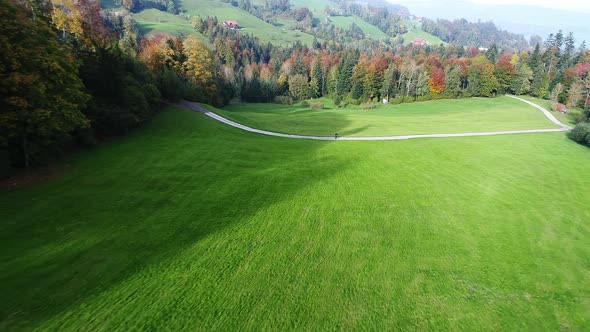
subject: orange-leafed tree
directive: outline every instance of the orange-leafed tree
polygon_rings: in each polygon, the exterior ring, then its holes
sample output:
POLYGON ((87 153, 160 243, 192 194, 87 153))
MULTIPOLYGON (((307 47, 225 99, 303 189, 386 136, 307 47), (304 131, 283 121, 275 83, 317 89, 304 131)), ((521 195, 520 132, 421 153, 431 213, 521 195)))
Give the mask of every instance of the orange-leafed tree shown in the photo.
POLYGON ((445 71, 438 67, 433 69, 429 83, 430 92, 434 94, 440 94, 444 92, 445 88, 445 71))

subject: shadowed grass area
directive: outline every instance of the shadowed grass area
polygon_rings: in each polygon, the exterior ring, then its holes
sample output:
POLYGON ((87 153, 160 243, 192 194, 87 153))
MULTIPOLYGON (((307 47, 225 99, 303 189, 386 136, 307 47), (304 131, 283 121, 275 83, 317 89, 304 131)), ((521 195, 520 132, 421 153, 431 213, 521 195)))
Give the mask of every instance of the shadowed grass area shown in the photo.
POLYGON ((324 98, 318 101, 325 103, 325 110, 312 110, 298 106, 289 106, 273 104, 240 104, 229 106, 221 110, 211 109, 227 118, 255 128, 285 133, 330 136, 339 130, 341 135, 358 136, 379 136, 413 134, 451 133, 556 128, 541 112, 523 102, 504 96, 496 98, 477 98, 409 103, 397 105, 378 105, 376 110, 361 110, 359 106, 350 106, 344 109, 337 109, 331 100, 324 98))
POLYGON ((140 329, 161 330, 308 330, 331 329, 512 330, 580 330, 589 325, 590 265, 588 190, 590 151, 566 139, 564 133, 386 142, 320 142, 259 136, 228 127, 193 111, 170 109, 130 137, 73 158, 70 174, 35 187, 0 193, 0 292, 4 295, 0 306, 2 330, 82 330, 103 331, 140 329))

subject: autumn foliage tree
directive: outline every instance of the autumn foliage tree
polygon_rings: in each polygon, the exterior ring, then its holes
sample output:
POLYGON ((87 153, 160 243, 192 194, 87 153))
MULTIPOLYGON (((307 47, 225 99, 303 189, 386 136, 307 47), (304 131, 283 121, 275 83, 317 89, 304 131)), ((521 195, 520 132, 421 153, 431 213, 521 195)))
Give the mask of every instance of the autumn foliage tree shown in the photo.
POLYGON ((46 148, 69 136, 75 130, 89 125, 82 111, 89 98, 79 77, 77 76, 80 64, 67 45, 59 43, 55 34, 43 16, 31 21, 24 9, 10 1, 1 1, 0 9, 0 144, 5 147, 9 147, 13 160, 18 160, 19 164, 29 167, 46 148))
POLYGON ((187 37, 183 43, 184 53, 186 57, 186 61, 184 63, 184 68, 186 76, 189 80, 198 86, 205 94, 207 96, 213 97, 217 91, 217 87, 214 80, 213 55, 203 42, 196 35, 192 35, 187 37))
POLYGON ((431 77, 429 81, 429 84, 430 92, 437 95, 443 93, 445 89, 445 73, 443 69, 439 68, 435 68, 432 72, 431 77))

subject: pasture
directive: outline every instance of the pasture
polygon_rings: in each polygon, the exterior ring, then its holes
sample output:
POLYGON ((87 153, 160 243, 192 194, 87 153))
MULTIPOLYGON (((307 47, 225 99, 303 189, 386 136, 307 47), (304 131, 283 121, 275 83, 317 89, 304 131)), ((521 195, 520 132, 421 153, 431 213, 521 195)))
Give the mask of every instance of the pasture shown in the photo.
POLYGON ((405 34, 400 35, 404 38, 404 44, 411 44, 417 38, 421 38, 426 40, 430 45, 434 47, 438 46, 442 44, 447 45, 448 44, 438 37, 426 32, 422 28, 422 23, 416 21, 408 20, 405 22, 408 30, 405 34))
POLYGON ((285 133, 308 135, 333 136, 336 132, 343 136, 379 136, 417 134, 450 133, 556 128, 541 112, 523 102, 503 96, 496 98, 477 98, 450 100, 441 100, 393 105, 379 105, 373 110, 362 110, 360 106, 350 105, 344 108, 337 108, 331 100, 324 98, 312 102, 323 102, 326 108, 322 110, 314 110, 298 105, 293 106, 272 104, 238 104, 229 106, 221 110, 210 108, 215 112, 229 119, 255 128, 285 133))
POLYGON ((258 37, 264 42, 270 42, 275 45, 286 46, 291 45, 297 41, 307 45, 311 45, 313 41, 313 36, 307 33, 290 30, 285 27, 274 26, 245 11, 226 3, 216 0, 181 0, 181 8, 187 12, 191 16, 200 16, 203 20, 207 17, 217 17, 220 22, 227 20, 237 20, 242 27, 241 31, 258 37))
MULTIPOLYGON (((416 140, 392 142, 324 142, 266 137, 240 131, 191 111, 172 107, 160 114, 144 128, 126 137, 71 157, 62 176, 25 188, 0 192, 0 259, 1 325, 3 330, 111 331, 116 330, 400 330, 582 330, 590 324, 590 232, 589 150, 567 139, 563 133, 416 140)), ((432 125, 450 130, 460 122, 452 118, 462 116, 465 130, 498 126, 485 111, 449 110, 449 115, 426 109, 432 125)), ((498 116, 522 125, 547 125, 525 110, 497 110, 498 116)), ((361 127, 357 118, 345 116, 329 125, 329 131, 361 127)), ((419 112, 395 118, 397 123, 419 112)), ((335 116, 328 109, 323 120, 335 116)))

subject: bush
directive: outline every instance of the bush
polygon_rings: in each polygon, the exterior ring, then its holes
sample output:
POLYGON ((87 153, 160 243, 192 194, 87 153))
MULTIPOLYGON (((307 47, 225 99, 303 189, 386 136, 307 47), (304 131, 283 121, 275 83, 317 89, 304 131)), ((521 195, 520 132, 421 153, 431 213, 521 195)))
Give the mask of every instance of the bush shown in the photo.
POLYGON ((310 103, 306 100, 305 100, 301 102, 301 106, 306 108, 309 107, 310 107, 310 103))
POLYGON ((324 104, 322 103, 312 103, 311 105, 311 109, 314 110, 320 110, 324 108, 324 104))
POLYGON ((170 101, 175 102, 181 99, 183 95, 184 88, 183 83, 176 73, 167 69, 158 75, 157 81, 161 91, 162 97, 170 101))
POLYGON ((583 144, 590 145, 590 123, 584 122, 586 123, 581 123, 577 124, 575 128, 569 133, 569 138, 578 143, 583 144))
POLYGON ((293 105, 293 98, 289 96, 279 96, 275 97, 275 102, 280 104, 289 105, 293 105))
POLYGON ((342 97, 338 95, 336 95, 334 99, 334 104, 337 106, 339 106, 342 101, 342 97))
POLYGON ((372 110, 376 109, 376 104, 371 102, 361 103, 361 108, 364 110, 372 110))
MULTIPOLYGON (((426 95, 420 96, 419 95, 416 99, 416 101, 421 102, 426 101, 433 100, 433 96, 429 94, 426 95)), ((438 98, 438 96, 435 97, 438 98)))
POLYGON ((398 105, 402 103, 403 101, 404 100, 400 97, 395 97, 397 98, 390 98, 389 103, 390 104, 394 105, 398 105))
POLYGON ((553 111, 563 113, 567 112, 567 108, 564 104, 558 103, 553 103, 552 108, 553 111))
POLYGON ((349 96, 348 98, 347 96, 346 103, 349 104, 355 105, 359 105, 361 104, 360 100, 353 98, 349 96))

